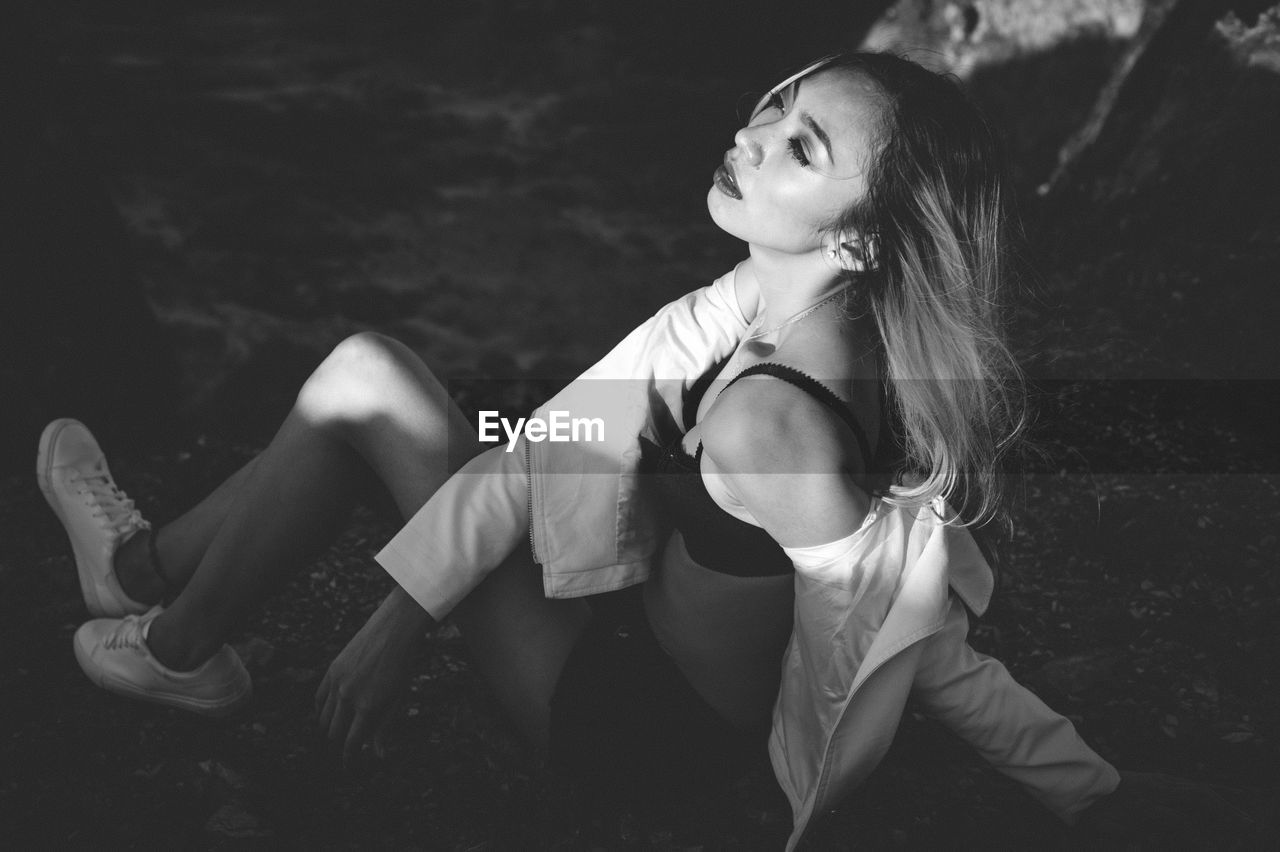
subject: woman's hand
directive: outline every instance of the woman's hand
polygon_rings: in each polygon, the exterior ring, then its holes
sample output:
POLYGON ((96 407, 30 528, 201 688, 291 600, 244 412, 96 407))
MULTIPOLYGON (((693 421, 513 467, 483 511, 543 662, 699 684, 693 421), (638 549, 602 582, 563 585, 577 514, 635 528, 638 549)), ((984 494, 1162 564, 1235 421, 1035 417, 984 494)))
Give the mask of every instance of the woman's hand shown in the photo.
POLYGON ((341 746, 343 766, 348 766, 363 745, 372 739, 376 755, 382 757, 382 730, 406 685, 410 667, 423 645, 432 620, 403 590, 396 588, 338 655, 328 669, 317 691, 315 703, 321 729, 327 732, 328 738, 341 746))
POLYGON ((1246 812, 1235 807, 1208 785, 1169 775, 1122 771, 1120 783, 1116 790, 1081 813, 1076 827, 1101 843, 1127 848, 1136 844, 1145 848, 1204 848, 1253 848, 1252 843, 1258 836, 1259 826, 1246 812))

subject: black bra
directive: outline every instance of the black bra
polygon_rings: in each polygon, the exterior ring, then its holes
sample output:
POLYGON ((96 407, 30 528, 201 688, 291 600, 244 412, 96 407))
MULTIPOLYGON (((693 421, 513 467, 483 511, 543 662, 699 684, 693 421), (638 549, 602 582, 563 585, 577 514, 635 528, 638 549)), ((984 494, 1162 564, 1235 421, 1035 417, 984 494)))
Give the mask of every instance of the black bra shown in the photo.
MULTIPOLYGON (((718 572, 740 576, 775 576, 792 572, 791 562, 782 549, 764 529, 735 517, 716 504, 706 488, 700 473, 701 441, 694 456, 684 450, 681 434, 662 447, 641 436, 641 473, 647 473, 675 528, 681 531, 688 554, 702 566, 718 572)), ((767 374, 800 388, 838 416, 854 433, 868 470, 872 470, 873 458, 870 442, 848 407, 827 387, 799 370, 777 363, 761 363, 744 369, 724 388, 749 375, 767 374)), ((690 387, 684 401, 685 431, 693 427, 700 402, 720 366, 715 366, 690 387)))

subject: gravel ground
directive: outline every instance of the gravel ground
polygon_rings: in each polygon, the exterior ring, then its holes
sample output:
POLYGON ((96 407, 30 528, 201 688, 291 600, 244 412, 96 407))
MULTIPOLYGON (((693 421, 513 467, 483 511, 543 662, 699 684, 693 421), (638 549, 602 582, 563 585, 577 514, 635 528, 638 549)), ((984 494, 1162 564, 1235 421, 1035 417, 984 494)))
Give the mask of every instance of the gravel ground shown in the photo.
MULTIPOLYGON (((62 60, 87 86, 74 109, 134 237, 143 283, 182 359, 186 424, 150 452, 111 453, 115 477, 155 521, 175 516, 260 448, 305 372, 345 333, 374 327, 408 340, 473 403, 487 397, 465 378, 504 378, 497 401, 518 408, 537 399, 541 376, 572 374, 653 308, 730 267, 740 250, 707 222, 700 196, 735 123, 731 104, 756 81, 683 55, 616 61, 645 37, 594 24, 496 19, 492 11, 366 16, 334 6, 277 3, 126 14, 79 9, 62 60)), ((1269 432, 1276 397, 1267 381, 1243 381, 1176 341, 1192 319, 1174 298, 1185 257, 1219 250, 1170 233, 1168 251, 1047 259, 1037 296, 1019 309, 1019 345, 1038 383, 1040 458, 1020 480, 998 598, 971 638, 1075 722, 1101 754, 1122 767, 1170 772, 1215 786, 1263 831, 1280 802, 1278 744, 1280 466, 1269 432)), ((85 617, 65 541, 28 475, 0 479, 0 715, 0 834, 19 847, 124 848, 775 849, 789 819, 764 767, 699 802, 600 804, 533 765, 472 674, 461 638, 447 625, 434 636, 399 718, 390 757, 343 772, 315 729, 310 702, 326 665, 390 587, 370 557, 396 528, 374 509, 360 509, 334 547, 292 581, 233 640, 255 678, 256 700, 246 712, 218 724, 120 701, 89 686, 73 662, 69 637, 85 617)), ((1065 848, 1087 845, 934 725, 909 711, 890 756, 855 798, 823 824, 815 848, 1065 848)), ((1277 248, 1256 238, 1230 248, 1240 289, 1267 287, 1277 248)), ((1261 835, 1208 822, 1191 846, 1247 849, 1261 835)))

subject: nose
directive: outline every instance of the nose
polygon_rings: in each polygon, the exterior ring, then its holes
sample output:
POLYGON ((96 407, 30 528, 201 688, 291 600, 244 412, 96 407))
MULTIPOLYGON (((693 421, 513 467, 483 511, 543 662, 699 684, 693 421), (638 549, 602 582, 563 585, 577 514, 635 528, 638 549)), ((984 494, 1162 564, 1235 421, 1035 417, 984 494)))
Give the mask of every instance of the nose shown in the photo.
POLYGON ((759 165, 763 158, 763 149, 755 132, 755 128, 749 127, 743 127, 737 131, 734 137, 735 145, 742 153, 738 156, 754 167, 759 165))

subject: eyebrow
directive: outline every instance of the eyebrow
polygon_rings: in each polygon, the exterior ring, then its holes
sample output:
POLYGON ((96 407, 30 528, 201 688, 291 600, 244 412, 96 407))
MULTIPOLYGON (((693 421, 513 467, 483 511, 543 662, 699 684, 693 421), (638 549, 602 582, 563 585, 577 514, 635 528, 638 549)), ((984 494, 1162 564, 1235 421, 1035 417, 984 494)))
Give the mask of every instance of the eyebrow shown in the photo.
POLYGON ((812 131, 826 149, 828 157, 834 165, 835 160, 829 136, 809 113, 805 112, 801 114, 801 122, 812 131))

